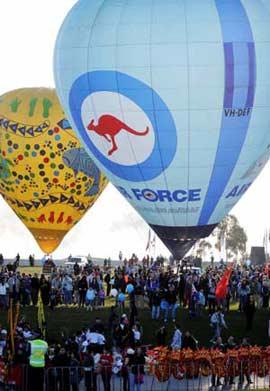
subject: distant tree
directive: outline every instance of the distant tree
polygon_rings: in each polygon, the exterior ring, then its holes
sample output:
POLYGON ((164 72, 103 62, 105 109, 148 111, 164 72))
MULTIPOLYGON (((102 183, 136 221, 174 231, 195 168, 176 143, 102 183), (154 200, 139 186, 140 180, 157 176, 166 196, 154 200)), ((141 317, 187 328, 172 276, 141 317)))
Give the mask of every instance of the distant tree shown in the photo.
POLYGON ((246 251, 247 236, 244 229, 240 225, 237 218, 233 215, 228 215, 222 220, 214 231, 212 236, 215 236, 217 240, 215 247, 220 250, 223 244, 225 243, 227 257, 231 257, 240 255, 243 257, 246 251))
POLYGON ((212 248, 212 244, 210 242, 203 239, 197 243, 197 245, 196 252, 198 257, 200 257, 204 258, 206 255, 207 250, 210 250, 212 248))

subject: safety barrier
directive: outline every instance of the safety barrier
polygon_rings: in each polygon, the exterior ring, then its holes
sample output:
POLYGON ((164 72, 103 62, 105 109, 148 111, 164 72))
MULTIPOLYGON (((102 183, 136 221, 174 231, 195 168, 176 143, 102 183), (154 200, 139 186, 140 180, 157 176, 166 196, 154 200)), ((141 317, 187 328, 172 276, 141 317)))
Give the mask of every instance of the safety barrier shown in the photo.
MULTIPOLYGON (((122 368, 117 372, 111 368, 95 369, 88 367, 57 367, 47 368, 45 377, 46 381, 45 389, 49 391, 78 391, 82 390, 91 391, 206 391, 219 385, 223 385, 223 390, 228 390, 251 389, 255 390, 270 389, 270 378, 268 373, 261 373, 260 377, 253 372, 250 376, 245 367, 245 363, 241 363, 236 373, 230 372, 230 376, 218 377, 213 367, 211 374, 206 376, 201 373, 195 376, 188 375, 182 372, 179 365, 171 365, 167 366, 158 365, 153 374, 153 367, 144 366, 144 374, 141 376, 140 372, 141 368, 135 367, 122 368), (158 377, 155 373, 159 373, 158 377)), ((257 363, 259 369, 260 362, 257 363)))
POLYGON ((7 364, 0 360, 0 390, 6 390, 10 391, 14 390, 19 391, 29 391, 29 369, 28 365, 17 364, 10 361, 7 364))
MULTIPOLYGON (((212 371, 210 375, 200 373, 196 376, 188 375, 182 371, 180 365, 157 365, 153 374, 153 367, 148 365, 144 366, 144 375, 139 377, 141 368, 137 367, 119 368, 103 368, 103 370, 97 367, 94 371, 91 367, 76 366, 78 367, 52 367, 44 369, 44 391, 208 391, 219 385, 224 386, 215 389, 232 390, 246 389, 257 390, 270 390, 270 377, 268 371, 264 373, 261 370, 261 363, 257 362, 259 376, 255 373, 249 374, 243 361, 235 374, 230 370, 230 376, 227 375, 217 378, 215 369, 211 368, 212 371)), ((0 390, 28 391, 36 389, 37 391, 42 390, 35 388, 36 382, 31 368, 26 365, 15 365, 9 364, 6 369, 6 375, 0 379, 0 390)))

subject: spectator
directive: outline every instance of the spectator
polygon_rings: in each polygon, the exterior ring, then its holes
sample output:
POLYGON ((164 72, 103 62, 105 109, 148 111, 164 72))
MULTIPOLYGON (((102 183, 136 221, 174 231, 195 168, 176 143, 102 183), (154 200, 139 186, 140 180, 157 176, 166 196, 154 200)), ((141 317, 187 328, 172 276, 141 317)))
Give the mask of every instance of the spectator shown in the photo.
POLYGON ((194 351, 197 350, 198 346, 198 342, 196 340, 191 334, 189 331, 186 331, 184 337, 183 336, 182 347, 184 349, 188 349, 188 348, 194 351))
POLYGON ((182 345, 182 334, 179 326, 175 324, 174 328, 174 332, 171 344, 172 349, 174 350, 181 349, 182 345))
POLYGON ((76 357, 74 352, 71 352, 70 357, 70 363, 69 363, 71 368, 70 369, 70 382, 72 390, 73 391, 79 391, 80 375, 80 367, 79 369, 80 363, 76 357))
POLYGON ((108 271, 104 278, 104 282, 105 282, 107 286, 106 295, 108 297, 110 296, 111 286, 110 281, 111 283, 111 277, 109 272, 108 271))
MULTIPOLYGON (((241 389, 244 382, 244 378, 245 376, 248 384, 248 386, 253 383, 251 379, 250 372, 249 367, 250 369, 249 358, 250 357, 247 357, 243 359, 242 358, 241 367, 239 379, 239 387, 237 388, 241 389)), ((243 338, 240 346, 243 347, 250 347, 250 344, 247 338, 243 338)))
POLYGON ((141 344, 141 333, 139 328, 137 324, 134 324, 132 328, 132 338, 134 342, 134 346, 140 346, 141 344))
POLYGON ((86 292, 86 299, 85 297, 86 307, 88 311, 90 309, 92 312, 94 308, 96 294, 93 288, 91 287, 89 287, 86 292))
POLYGON ((113 359, 112 355, 106 347, 104 347, 103 352, 100 357, 101 375, 103 383, 104 389, 104 391, 110 391, 111 389, 110 384, 112 373, 112 369, 113 359))
MULTIPOLYGON (((223 353, 225 352, 225 348, 222 341, 222 339, 219 335, 219 337, 217 337, 216 341, 213 345, 213 349, 216 350, 218 350, 223 353)), ((212 387, 217 387, 222 386, 222 385, 220 377, 212 373, 211 382, 212 387)))
POLYGON ((157 346, 166 346, 166 342, 167 332, 165 325, 163 325, 163 327, 162 325, 158 331, 157 330, 156 336, 157 346))
POLYGON ((196 308, 196 315, 199 317, 203 316, 202 315, 203 310, 206 304, 206 301, 203 289, 200 289, 199 293, 198 291, 198 298, 196 308))
POLYGON ((95 364, 94 353, 93 351, 89 349, 83 356, 83 360, 82 364, 84 368, 85 378, 85 385, 86 391, 97 391, 97 382, 95 368, 95 364))
POLYGON ((78 283, 79 297, 79 307, 84 307, 86 295, 87 289, 88 289, 86 277, 84 274, 80 279, 78 283))
POLYGON ((251 295, 249 295, 245 304, 244 308, 244 312, 246 316, 246 331, 250 331, 252 330, 253 322, 254 315, 256 310, 255 306, 254 297, 251 295))
POLYGON ((40 286, 41 298, 44 305, 48 305, 50 300, 50 291, 51 287, 49 282, 42 273, 40 280, 40 286))
POLYGON ((247 281, 244 279, 240 282, 238 291, 239 297, 239 311, 242 312, 244 311, 244 308, 247 302, 248 295, 250 294, 250 288, 248 285, 247 281))
POLYGON ((105 305, 105 291, 103 287, 100 288, 102 289, 100 289, 98 294, 99 296, 99 305, 102 307, 106 306, 105 305))
POLYGON ((31 279, 31 298, 33 306, 36 306, 38 301, 38 296, 40 287, 40 283, 37 272, 35 273, 33 277, 31 279))
POLYGON ((131 363, 130 384, 130 390, 133 391, 141 391, 141 385, 143 384, 145 371, 144 370, 145 362, 145 358, 142 349, 139 347, 137 347, 135 353, 131 359, 131 363))
POLYGON ((73 267, 74 275, 77 276, 80 274, 80 267, 77 260, 76 260, 74 265, 73 267))
POLYGON ((70 305, 72 302, 73 282, 72 277, 67 274, 65 274, 63 279, 62 280, 62 285, 61 283, 64 299, 64 304, 66 305, 70 305))
POLYGON ((176 289, 175 289, 174 285, 170 285, 169 288, 169 289, 165 296, 168 304, 167 308, 165 311, 165 320, 163 321, 167 322, 168 320, 168 316, 170 310, 171 312, 172 321, 175 322, 176 318, 176 314, 178 306, 177 301, 176 289))
POLYGON ((223 328, 227 328, 227 326, 225 322, 224 315, 221 310, 221 308, 218 308, 216 312, 213 313, 210 319, 210 325, 213 327, 214 331, 214 335, 212 341, 216 340, 217 338, 221 337, 221 333, 223 328))
POLYGON ((161 296, 158 288, 156 288, 152 295, 152 319, 154 320, 158 320, 160 315, 160 312, 161 296))
POLYGON ((0 304, 1 308, 6 309, 7 309, 9 305, 8 302, 8 294, 9 284, 7 283, 5 278, 2 278, 0 281, 0 304))

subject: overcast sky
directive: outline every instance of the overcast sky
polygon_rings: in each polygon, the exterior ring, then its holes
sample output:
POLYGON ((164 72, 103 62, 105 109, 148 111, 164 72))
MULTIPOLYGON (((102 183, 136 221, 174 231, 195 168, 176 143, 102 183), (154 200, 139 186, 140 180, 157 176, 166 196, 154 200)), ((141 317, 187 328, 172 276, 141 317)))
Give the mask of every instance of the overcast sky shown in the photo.
MULTIPOLYGON (((74 0, 0 0, 1 71, 0 94, 22 87, 54 87, 52 60, 55 40, 60 26, 67 12, 77 2, 74 0)), ((70 253, 74 255, 90 253, 94 256, 106 256, 117 257, 120 249, 126 257, 135 252, 139 255, 143 255, 147 241, 148 227, 133 209, 118 193, 110 184, 97 203, 71 232, 66 237, 59 248, 54 254, 55 258, 68 256, 70 253)), ((262 239, 265 228, 270 226, 270 172, 268 164, 261 175, 232 212, 237 216, 241 224, 245 229, 249 238, 249 245, 262 245, 262 239)), ((5 256, 14 257, 18 251, 23 257, 33 253, 38 257, 43 255, 32 236, 7 205, 4 200, 0 199, 0 250, 5 256)), ((169 254, 158 239, 156 253, 169 254)))

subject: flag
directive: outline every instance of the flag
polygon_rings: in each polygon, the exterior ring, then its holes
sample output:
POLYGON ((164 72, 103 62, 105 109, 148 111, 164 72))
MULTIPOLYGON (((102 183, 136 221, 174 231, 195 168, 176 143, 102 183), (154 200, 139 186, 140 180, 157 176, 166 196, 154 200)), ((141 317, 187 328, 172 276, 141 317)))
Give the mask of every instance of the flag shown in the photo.
POLYGON ((41 294, 39 291, 38 302, 38 309, 37 314, 38 326, 41 332, 43 338, 47 337, 46 336, 46 322, 45 318, 44 309, 43 303, 41 298, 41 294))
POLYGON ((218 284, 217 284, 215 293, 218 300, 225 299, 227 294, 227 289, 231 275, 232 271, 232 267, 230 267, 226 269, 221 279, 218 284))
POLYGON ((146 252, 147 251, 150 249, 151 241, 151 231, 149 228, 148 240, 146 248, 146 252))

